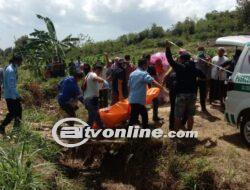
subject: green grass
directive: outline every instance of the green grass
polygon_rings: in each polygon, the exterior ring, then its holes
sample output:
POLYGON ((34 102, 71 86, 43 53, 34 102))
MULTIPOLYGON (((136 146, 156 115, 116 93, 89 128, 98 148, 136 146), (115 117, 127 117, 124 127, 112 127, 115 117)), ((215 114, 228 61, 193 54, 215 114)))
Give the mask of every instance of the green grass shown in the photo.
POLYGON ((61 149, 58 145, 51 141, 32 131, 31 127, 27 125, 23 125, 19 131, 13 132, 10 135, 10 139, 5 138, 0 140, 0 189, 7 190, 33 190, 56 189, 60 189, 64 190, 71 189, 80 189, 76 184, 76 182, 66 177, 58 166, 57 164, 61 149))
POLYGON ((34 161, 40 149, 35 150, 30 148, 27 141, 23 141, 22 143, 13 144, 10 148, 2 143, 0 150, 0 187, 3 189, 28 189, 26 190, 33 189, 45 189, 45 183, 41 179, 41 174, 34 172, 34 168, 41 166, 36 165, 34 161))
POLYGON ((43 111, 41 109, 33 108, 26 108, 28 109, 24 109, 24 111, 23 116, 24 114, 23 120, 26 122, 38 123, 39 122, 47 122, 52 120, 53 118, 53 116, 47 114, 43 111))

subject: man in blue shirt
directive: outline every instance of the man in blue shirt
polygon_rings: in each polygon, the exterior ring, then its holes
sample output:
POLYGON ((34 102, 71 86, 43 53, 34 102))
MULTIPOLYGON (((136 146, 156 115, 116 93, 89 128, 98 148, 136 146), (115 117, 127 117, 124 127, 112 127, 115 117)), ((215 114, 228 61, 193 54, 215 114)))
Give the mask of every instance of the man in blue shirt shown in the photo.
POLYGON ((148 125, 148 115, 147 110, 145 106, 146 102, 146 99, 147 85, 154 83, 155 86, 165 90, 158 82, 154 80, 154 78, 149 75, 147 71, 148 65, 148 64, 147 60, 143 58, 144 59, 140 59, 138 63, 138 67, 135 71, 131 73, 128 84, 129 86, 129 93, 130 91, 129 98, 129 102, 131 106, 131 112, 130 117, 129 126, 132 126, 136 124, 138 120, 139 115, 141 115, 142 119, 142 127, 147 129, 148 125))
POLYGON ((4 90, 4 97, 6 101, 8 110, 8 113, 0 126, 0 134, 4 135, 5 133, 5 127, 15 118, 14 127, 15 128, 19 127, 22 116, 21 98, 17 90, 17 82, 18 78, 17 71, 17 67, 21 65, 22 61, 22 57, 17 55, 14 55, 12 59, 11 58, 10 63, 6 68, 4 72, 3 82, 4 90))
MULTIPOLYGON (((58 85, 59 91, 58 97, 58 102, 61 108, 67 113, 69 117, 76 117, 76 113, 75 113, 78 108, 77 104, 78 100, 82 103, 84 104, 84 99, 79 87, 78 88, 78 83, 83 77, 83 73, 82 73, 79 71, 72 76, 64 78, 58 85)), ((75 125, 74 124, 74 122, 69 122, 68 124, 71 126, 75 125)))
POLYGON ((2 89, 3 81, 3 77, 4 69, 2 68, 0 68, 0 100, 2 96, 2 89))

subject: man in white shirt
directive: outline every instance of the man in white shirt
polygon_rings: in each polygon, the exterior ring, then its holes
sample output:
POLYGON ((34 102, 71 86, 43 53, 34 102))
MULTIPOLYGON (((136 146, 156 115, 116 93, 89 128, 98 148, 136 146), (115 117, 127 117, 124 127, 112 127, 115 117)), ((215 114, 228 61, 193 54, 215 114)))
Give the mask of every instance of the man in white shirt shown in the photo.
POLYGON ((216 65, 220 67, 221 67, 223 63, 225 63, 228 59, 225 55, 224 57, 225 51, 226 50, 222 47, 219 47, 217 53, 218 55, 214 57, 213 56, 212 63, 215 64, 212 66, 211 73, 210 92, 209 96, 210 104, 215 100, 220 100, 222 107, 224 104, 224 99, 226 95, 225 84, 226 76, 226 72, 215 66, 214 65, 216 65))
POLYGON ((103 128, 103 124, 100 118, 99 111, 99 101, 98 103, 99 96, 100 84, 106 83, 106 81, 100 77, 102 73, 102 65, 98 63, 94 65, 93 71, 90 71, 87 75, 85 79, 85 82, 86 86, 84 92, 84 98, 85 106, 88 111, 88 119, 87 123, 92 127, 94 123, 95 122, 99 128, 103 128))

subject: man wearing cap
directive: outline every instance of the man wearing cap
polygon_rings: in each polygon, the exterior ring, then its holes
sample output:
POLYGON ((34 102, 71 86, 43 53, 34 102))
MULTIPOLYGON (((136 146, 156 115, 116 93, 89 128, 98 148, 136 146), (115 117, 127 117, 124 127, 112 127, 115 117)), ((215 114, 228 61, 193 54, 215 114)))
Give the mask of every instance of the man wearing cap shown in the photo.
POLYGON ((190 60, 191 56, 187 53, 185 52, 181 54, 179 59, 179 63, 178 63, 173 59, 170 47, 172 47, 171 46, 170 42, 166 41, 166 56, 168 61, 170 65, 176 73, 176 91, 175 114, 175 130, 178 130, 182 128, 182 120, 186 115, 187 117, 187 130, 192 130, 194 121, 193 116, 195 115, 196 91, 196 86, 197 78, 201 78, 204 79, 206 78, 204 74, 198 69, 195 67, 195 63, 190 60))
POLYGON ((217 56, 213 57, 212 60, 213 65, 211 71, 210 91, 209 98, 211 104, 214 100, 220 100, 222 106, 224 106, 224 99, 226 95, 225 87, 225 83, 226 77, 227 76, 225 71, 224 71, 217 67, 219 66, 220 67, 229 59, 225 56, 225 50, 223 47, 219 47, 217 51, 217 56), (218 66, 215 66, 216 65, 218 66))
MULTIPOLYGON (((76 71, 73 76, 70 76, 65 78, 58 84, 58 88, 59 92, 57 99, 61 109, 65 111, 69 117, 76 117, 76 110, 78 109, 77 102, 78 104, 78 100, 83 104, 84 104, 83 97, 79 87, 78 86, 78 82, 82 79, 83 75, 83 73, 79 71, 76 71)), ((68 124, 71 126, 75 125, 74 124, 74 122, 69 122, 68 124)))

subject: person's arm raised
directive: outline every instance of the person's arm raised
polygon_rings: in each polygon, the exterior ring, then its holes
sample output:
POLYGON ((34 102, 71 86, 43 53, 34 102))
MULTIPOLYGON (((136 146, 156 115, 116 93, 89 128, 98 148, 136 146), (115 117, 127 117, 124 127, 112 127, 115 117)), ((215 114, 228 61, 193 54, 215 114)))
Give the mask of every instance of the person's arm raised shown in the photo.
POLYGON ((180 64, 175 61, 172 56, 171 48, 171 44, 167 39, 166 41, 166 49, 165 54, 168 61, 171 67, 175 70, 179 70, 183 68, 185 66, 182 64, 180 64))
POLYGON ((165 45, 166 49, 165 52, 167 60, 168 60, 169 64, 173 67, 177 64, 176 63, 173 58, 172 56, 171 49, 171 44, 167 39, 166 41, 166 47, 165 45))
POLYGON ((104 54, 104 58, 107 66, 109 63, 109 57, 107 52, 105 52, 104 54))

